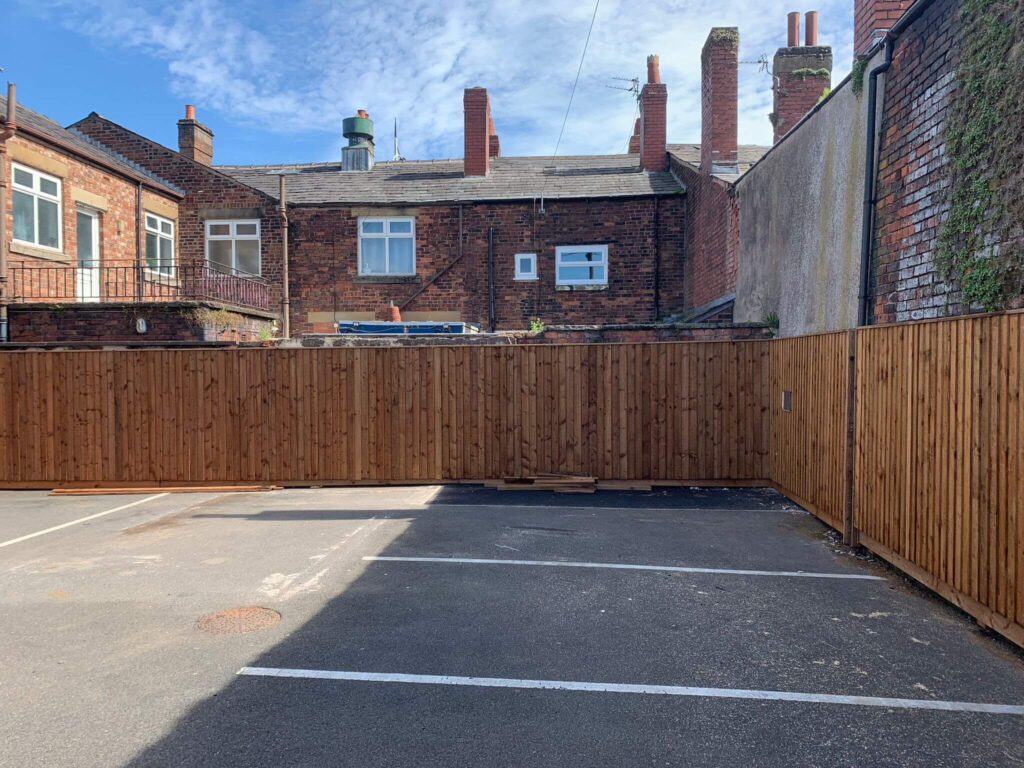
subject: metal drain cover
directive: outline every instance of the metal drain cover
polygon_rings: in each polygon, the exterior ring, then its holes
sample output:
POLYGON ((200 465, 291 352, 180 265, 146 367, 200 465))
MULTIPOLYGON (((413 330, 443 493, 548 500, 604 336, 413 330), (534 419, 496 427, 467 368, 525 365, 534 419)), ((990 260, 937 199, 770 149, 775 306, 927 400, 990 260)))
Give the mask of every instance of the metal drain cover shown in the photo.
POLYGON ((228 609, 203 616, 197 621, 196 628, 201 631, 216 635, 248 633, 265 629, 277 624, 280 620, 280 614, 274 610, 258 606, 243 606, 228 609))

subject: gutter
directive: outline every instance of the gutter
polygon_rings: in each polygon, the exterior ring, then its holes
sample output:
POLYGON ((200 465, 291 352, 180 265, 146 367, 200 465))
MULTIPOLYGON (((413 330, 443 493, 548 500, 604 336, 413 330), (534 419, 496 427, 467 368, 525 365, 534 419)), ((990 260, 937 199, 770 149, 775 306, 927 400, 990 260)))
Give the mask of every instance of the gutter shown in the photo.
MULTIPOLYGON (((875 188, 877 165, 876 159, 878 76, 888 71, 892 63, 894 44, 899 35, 931 6, 934 0, 917 0, 889 30, 879 44, 884 46, 884 61, 868 74, 867 128, 863 188, 862 226, 860 264, 860 279, 857 326, 867 326, 871 320, 871 293, 869 289, 871 277, 873 232, 874 228, 875 188)), ((866 55, 869 59, 877 49, 877 44, 866 55)))
POLYGON ((5 126, 0 132, 0 344, 7 343, 9 339, 8 308, 8 260, 6 223, 7 197, 7 140, 15 135, 17 129, 16 120, 16 85, 8 82, 7 93, 7 112, 5 126))

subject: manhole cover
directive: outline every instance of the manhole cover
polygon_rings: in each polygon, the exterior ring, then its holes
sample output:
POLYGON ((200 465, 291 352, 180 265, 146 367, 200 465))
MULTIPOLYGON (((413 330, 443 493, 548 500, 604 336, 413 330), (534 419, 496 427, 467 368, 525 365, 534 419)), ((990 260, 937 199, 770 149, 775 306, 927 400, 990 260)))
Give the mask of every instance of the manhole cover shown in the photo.
POLYGON ((209 614, 200 618, 196 625, 198 630, 212 634, 235 634, 252 632, 261 630, 271 627, 280 621, 280 614, 272 609, 256 606, 245 606, 228 609, 209 614))

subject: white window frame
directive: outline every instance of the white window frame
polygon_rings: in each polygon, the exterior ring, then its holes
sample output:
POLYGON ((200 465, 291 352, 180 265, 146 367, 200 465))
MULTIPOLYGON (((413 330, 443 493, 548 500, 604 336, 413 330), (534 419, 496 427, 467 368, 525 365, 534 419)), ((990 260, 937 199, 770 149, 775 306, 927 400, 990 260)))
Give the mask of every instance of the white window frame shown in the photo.
POLYGON ((11 169, 12 241, 58 253, 63 253, 63 231, 64 227, 63 214, 62 194, 63 188, 61 179, 27 166, 12 162, 11 169), (22 240, 14 237, 13 216, 13 192, 25 193, 33 198, 34 220, 33 241, 22 240), (50 246, 39 243, 39 208, 38 204, 40 200, 56 203, 58 224, 57 229, 57 247, 50 246), (29 188, 16 182, 15 177, 16 169, 33 176, 33 186, 29 188), (57 187, 57 192, 56 196, 41 191, 39 182, 42 178, 55 183, 57 187))
POLYGON ((358 244, 357 255, 359 275, 369 277, 407 277, 416 275, 416 226, 415 217, 373 217, 359 217, 357 223, 357 236, 358 244), (412 253, 412 272, 391 272, 390 267, 390 241, 392 239, 411 239, 413 248, 412 253), (385 272, 364 272, 363 255, 363 239, 382 239, 386 240, 385 251, 385 272), (389 230, 391 222, 409 222, 411 225, 409 234, 390 235, 389 230), (383 222, 383 233, 363 234, 363 224, 369 222, 383 222))
POLYGON ((260 219, 223 220, 212 219, 205 222, 205 241, 206 263, 211 269, 216 269, 210 258, 210 241, 232 241, 231 256, 231 266, 232 274, 239 274, 258 277, 262 275, 262 252, 260 219), (238 268, 236 244, 240 240, 255 240, 257 244, 257 272, 252 274, 238 268), (228 235, 217 235, 211 234, 211 225, 229 225, 230 229, 228 235), (255 235, 237 233, 238 224, 251 225, 256 225, 256 231, 255 235))
POLYGON ((608 285, 609 274, 608 253, 610 247, 606 244, 593 244, 591 245, 569 245, 556 247, 556 261, 555 268, 557 285, 573 286, 602 285, 608 285), (569 280, 561 278, 561 267, 579 267, 582 266, 604 266, 604 279, 569 280), (577 262, 562 262, 563 253, 575 253, 582 251, 601 253, 601 261, 593 261, 588 264, 577 262))
POLYGON ((175 239, 176 221, 144 209, 143 214, 145 235, 154 234, 158 237, 157 250, 159 256, 159 241, 162 239, 170 241, 171 252, 170 267, 170 272, 154 269, 150 266, 145 249, 145 239, 143 245, 143 258, 145 262, 145 270, 148 275, 157 279, 166 280, 174 280, 176 275, 176 244, 175 239), (170 233, 163 232, 159 224, 170 224, 171 229, 170 233), (158 221, 155 229, 151 228, 149 222, 150 217, 158 221))
POLYGON ((526 252, 515 254, 514 258, 515 272, 515 280, 520 281, 534 281, 538 279, 537 266, 537 254, 526 252), (520 267, 521 260, 528 257, 532 266, 530 272, 523 272, 520 267))

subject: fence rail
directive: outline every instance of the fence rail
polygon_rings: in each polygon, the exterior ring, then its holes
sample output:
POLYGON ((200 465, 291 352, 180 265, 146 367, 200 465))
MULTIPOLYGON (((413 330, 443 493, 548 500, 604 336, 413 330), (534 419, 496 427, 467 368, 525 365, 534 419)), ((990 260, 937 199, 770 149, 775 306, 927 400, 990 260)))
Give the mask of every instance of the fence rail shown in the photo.
POLYGON ((1022 403, 1024 313, 1014 313, 771 341, 496 347, 6 352, 0 361, 0 486, 111 483, 276 481, 302 484, 476 480, 550 472, 580 473, 606 479, 774 485, 853 541, 862 543, 1009 638, 1024 646, 1024 410, 1022 403))
POLYGON ((12 301, 19 303, 86 302, 128 302, 211 301, 267 311, 271 308, 268 281, 255 276, 221 271, 206 265, 179 265, 164 272, 151 270, 140 265, 116 265, 82 266, 76 265, 36 266, 17 264, 9 266, 12 301))

